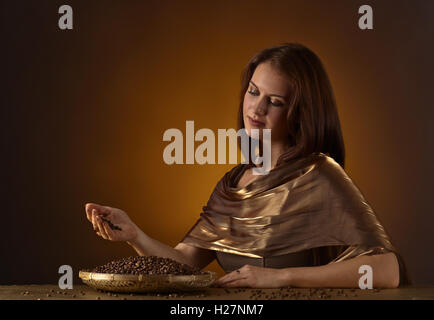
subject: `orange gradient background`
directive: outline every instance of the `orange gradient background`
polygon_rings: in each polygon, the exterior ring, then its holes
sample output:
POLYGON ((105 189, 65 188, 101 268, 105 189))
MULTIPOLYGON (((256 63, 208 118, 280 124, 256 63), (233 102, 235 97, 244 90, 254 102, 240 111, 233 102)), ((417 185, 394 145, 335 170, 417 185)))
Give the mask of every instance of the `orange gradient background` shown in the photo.
MULTIPOLYGON (((434 283, 434 258, 426 253, 433 253, 434 227, 432 196, 433 112, 432 73, 434 4, 426 1, 385 1, 371 3, 374 10, 374 30, 359 30, 358 25, 358 7, 366 3, 361 1, 68 1, 74 11, 74 30, 62 31, 57 27, 59 1, 6 1, 2 9, 4 49, 3 56, 5 83, 2 107, 4 112, 2 132, 6 151, 2 161, 6 174, 6 188, 3 199, 6 225, 3 241, 5 256, 14 263, 0 265, 0 283, 58 283, 58 266, 68 264, 74 268, 76 283, 79 269, 98 265, 136 252, 125 244, 105 241, 95 235, 85 217, 84 204, 93 202, 123 209, 150 236, 172 246, 176 245, 196 221, 217 182, 234 165, 166 165, 163 161, 163 134, 166 129, 177 128, 185 133, 185 121, 194 120, 195 129, 235 128, 239 97, 241 71, 253 55, 263 48, 285 42, 299 42, 314 51, 323 62, 335 92, 347 153, 345 169, 373 208, 395 245, 402 254, 416 283, 434 283)), ((223 273, 215 261, 207 269, 223 273)))

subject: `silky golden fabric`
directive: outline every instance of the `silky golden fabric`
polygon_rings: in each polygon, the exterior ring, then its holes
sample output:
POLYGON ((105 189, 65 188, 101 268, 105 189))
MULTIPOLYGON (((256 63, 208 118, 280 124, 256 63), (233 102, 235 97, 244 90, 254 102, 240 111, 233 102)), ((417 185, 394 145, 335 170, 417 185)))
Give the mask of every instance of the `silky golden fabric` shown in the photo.
POLYGON ((392 244, 383 227, 361 193, 342 168, 334 159, 322 153, 314 153, 309 156, 284 163, 272 169, 267 175, 259 176, 252 182, 241 188, 237 188, 238 181, 249 165, 240 164, 231 169, 217 184, 199 219, 181 242, 202 248, 258 258, 276 256, 311 249, 314 253, 314 265, 319 265, 337 262, 364 255, 392 252, 396 254, 400 267, 400 286, 410 282, 403 260, 392 244))

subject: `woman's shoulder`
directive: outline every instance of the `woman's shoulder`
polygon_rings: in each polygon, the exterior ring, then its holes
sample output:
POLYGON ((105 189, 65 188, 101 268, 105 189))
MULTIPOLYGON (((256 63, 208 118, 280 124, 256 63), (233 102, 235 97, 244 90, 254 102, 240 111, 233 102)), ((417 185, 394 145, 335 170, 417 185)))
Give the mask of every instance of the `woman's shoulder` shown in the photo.
POLYGON ((332 157, 323 154, 323 160, 320 166, 318 166, 319 177, 324 184, 330 189, 330 192, 334 192, 340 194, 345 198, 362 199, 363 197, 360 190, 353 180, 343 168, 340 164, 335 161, 332 157))
POLYGON ((340 164, 333 158, 327 154, 321 153, 316 153, 315 156, 319 159, 318 164, 318 169, 319 167, 321 173, 325 175, 331 176, 335 176, 336 174, 341 175, 346 175, 346 173, 340 164))

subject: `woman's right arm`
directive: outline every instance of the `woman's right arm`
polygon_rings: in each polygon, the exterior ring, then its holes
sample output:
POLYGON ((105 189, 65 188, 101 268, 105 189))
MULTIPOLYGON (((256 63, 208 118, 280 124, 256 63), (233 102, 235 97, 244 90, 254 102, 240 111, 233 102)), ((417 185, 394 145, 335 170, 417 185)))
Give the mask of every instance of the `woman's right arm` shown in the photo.
POLYGON ((136 225, 131 221, 126 213, 120 209, 88 203, 85 207, 87 218, 93 224, 94 230, 98 235, 105 239, 113 241, 125 241, 141 256, 151 255, 168 258, 202 269, 215 259, 215 251, 194 247, 180 242, 175 248, 169 246, 148 236, 136 225), (104 217, 109 220, 115 225, 120 227, 123 230, 115 230, 111 229, 107 222, 103 221, 101 217, 104 217))
POLYGON ((131 241, 126 241, 140 256, 151 255, 169 258, 201 269, 205 267, 215 259, 215 251, 194 247, 181 242, 174 248, 167 245, 146 235, 143 231, 139 229, 137 238, 131 241))

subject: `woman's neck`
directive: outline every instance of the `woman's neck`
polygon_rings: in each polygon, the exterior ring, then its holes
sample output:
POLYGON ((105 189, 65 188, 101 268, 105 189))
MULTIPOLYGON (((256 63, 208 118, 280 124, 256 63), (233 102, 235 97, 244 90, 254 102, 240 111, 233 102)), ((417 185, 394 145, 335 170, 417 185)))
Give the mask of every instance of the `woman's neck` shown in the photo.
MULTIPOLYGON (((271 141, 270 152, 271 155, 270 170, 276 167, 277 162, 279 158, 281 155, 289 150, 290 146, 288 141, 271 141)), ((263 155, 264 146, 261 140, 259 144, 260 150, 260 155, 263 155)), ((255 166, 260 166, 263 164, 259 164, 255 166)))

